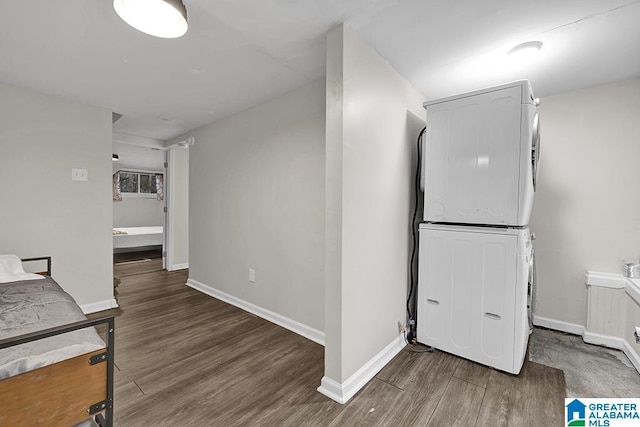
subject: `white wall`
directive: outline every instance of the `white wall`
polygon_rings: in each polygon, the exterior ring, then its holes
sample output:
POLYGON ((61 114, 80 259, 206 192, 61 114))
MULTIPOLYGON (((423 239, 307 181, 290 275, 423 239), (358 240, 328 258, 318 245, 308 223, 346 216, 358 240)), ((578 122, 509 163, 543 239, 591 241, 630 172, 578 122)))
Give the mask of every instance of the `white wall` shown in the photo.
POLYGON ((193 131, 196 143, 190 148, 189 163, 189 283, 198 283, 320 331, 324 329, 324 159, 325 123, 324 84, 324 79, 300 88, 279 98, 193 131), (248 281, 248 268, 255 268, 255 284, 248 281))
POLYGON ((164 226, 164 201, 159 201, 155 198, 130 197, 124 196, 122 201, 113 201, 113 227, 120 227, 155 226, 164 226))
POLYGON ((585 275, 586 270, 621 273, 621 259, 637 260, 640 253, 640 174, 640 79, 634 79, 543 98, 539 110, 541 125, 541 166, 531 225, 537 236, 535 244, 538 265, 537 316, 579 325, 585 325, 586 298, 585 275))
MULTIPOLYGON (((164 225, 164 201, 159 201, 154 198, 143 198, 123 196, 123 201, 113 201, 113 227, 129 227, 159 225, 164 225)), ((113 142, 113 153, 118 154, 121 159, 117 162, 112 162, 112 173, 122 170, 156 172, 163 172, 164 168, 165 151, 123 143, 113 142)))
POLYGON ((189 149, 171 149, 167 153, 169 168, 165 183, 167 187, 167 201, 169 206, 168 225, 170 238, 169 247, 166 248, 167 256, 167 269, 172 270, 188 268, 189 264, 189 149))
POLYGON ((2 207, 0 211, 1 236, 0 241, 0 253, 14 253, 22 257, 51 255, 53 259, 53 278, 82 305, 104 302, 108 305, 113 299, 112 255, 111 158, 111 111, 6 85, 0 83, 0 174, 2 207), (88 170, 88 182, 71 181, 71 168, 83 168, 88 170))
POLYGON ((354 383, 354 378, 367 377, 360 371, 368 362, 378 363, 405 344, 399 339, 398 322, 406 322, 405 303, 409 278, 412 192, 417 154, 415 141, 424 123, 423 96, 395 71, 392 66, 346 27, 341 26, 328 33, 327 41, 326 241, 326 291, 325 374, 321 391, 340 401, 348 399, 355 390, 348 385, 354 383), (391 346, 390 354, 382 355, 391 346))

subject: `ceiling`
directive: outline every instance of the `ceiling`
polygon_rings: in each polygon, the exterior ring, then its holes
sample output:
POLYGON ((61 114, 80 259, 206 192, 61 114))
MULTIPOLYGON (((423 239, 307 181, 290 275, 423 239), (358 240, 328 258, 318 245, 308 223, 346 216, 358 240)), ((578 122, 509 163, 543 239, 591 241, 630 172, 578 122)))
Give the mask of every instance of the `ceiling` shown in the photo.
POLYGON ((640 0, 261 0, 183 0, 188 11, 189 31, 180 39, 159 39, 140 33, 121 21, 112 8, 112 0, 0 0, 0 82, 108 108, 124 116, 114 124, 114 133, 167 140, 199 126, 233 114, 325 76, 325 33, 343 22, 383 56, 429 100, 516 79, 529 78, 538 97, 640 76, 640 0), (529 39, 545 43, 537 61, 526 65, 509 62, 504 52, 529 39))

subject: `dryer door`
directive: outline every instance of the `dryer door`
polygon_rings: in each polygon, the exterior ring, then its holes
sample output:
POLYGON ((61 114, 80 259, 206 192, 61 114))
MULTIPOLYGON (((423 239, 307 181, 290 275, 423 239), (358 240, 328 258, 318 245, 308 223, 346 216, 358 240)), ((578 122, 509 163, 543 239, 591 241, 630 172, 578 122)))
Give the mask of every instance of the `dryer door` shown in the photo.
POLYGON ((532 128, 532 146, 531 156, 532 168, 533 188, 535 192, 536 187, 538 176, 539 165, 540 147, 540 133, 539 116, 536 111, 533 121, 532 128))

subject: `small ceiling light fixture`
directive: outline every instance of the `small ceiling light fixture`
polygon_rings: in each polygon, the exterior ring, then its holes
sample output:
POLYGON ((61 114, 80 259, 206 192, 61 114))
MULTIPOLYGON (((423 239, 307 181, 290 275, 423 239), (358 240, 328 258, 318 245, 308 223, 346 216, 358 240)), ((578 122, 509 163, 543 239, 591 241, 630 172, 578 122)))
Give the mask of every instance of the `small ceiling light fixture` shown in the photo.
POLYGON ((128 24, 136 29, 152 36, 164 38, 175 38, 180 37, 186 33, 188 28, 186 8, 181 0, 113 0, 113 6, 118 15, 128 24))
POLYGON ((119 161, 119 155, 117 154, 112 154, 112 161, 115 162, 119 161))
POLYGON ((527 41, 529 42, 522 43, 514 47, 507 52, 510 57, 521 59, 528 59, 534 56, 539 53, 543 45, 543 43, 539 41, 527 41))
POLYGON ((181 141, 177 143, 178 146, 182 148, 186 148, 190 146, 193 146, 195 142, 195 138, 193 136, 189 136, 186 140, 181 141))

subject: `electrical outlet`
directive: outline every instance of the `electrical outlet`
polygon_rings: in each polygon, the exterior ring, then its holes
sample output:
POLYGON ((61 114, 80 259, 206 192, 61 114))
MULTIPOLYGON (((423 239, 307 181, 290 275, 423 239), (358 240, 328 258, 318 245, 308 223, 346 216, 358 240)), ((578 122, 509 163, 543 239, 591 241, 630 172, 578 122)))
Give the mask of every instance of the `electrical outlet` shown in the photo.
POLYGON ((404 334, 406 332, 406 328, 405 324, 401 321, 399 321, 397 322, 398 328, 398 330, 400 334, 404 334))
POLYGON ((72 170, 71 179, 75 181, 88 181, 88 170, 86 169, 72 168, 72 170))
POLYGON ((251 268, 249 268, 249 278, 248 278, 250 283, 255 283, 255 269, 251 268))

